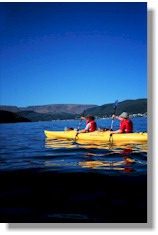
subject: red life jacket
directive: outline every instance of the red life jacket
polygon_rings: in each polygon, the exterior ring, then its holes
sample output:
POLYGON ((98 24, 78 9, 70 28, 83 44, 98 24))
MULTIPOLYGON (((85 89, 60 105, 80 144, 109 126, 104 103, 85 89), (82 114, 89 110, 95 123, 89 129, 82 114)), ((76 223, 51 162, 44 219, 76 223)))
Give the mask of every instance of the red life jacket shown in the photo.
POLYGON ((89 132, 92 132, 96 130, 97 126, 95 121, 93 120, 88 123, 90 123, 90 127, 89 132))
POLYGON ((123 119, 120 124, 120 130, 124 133, 132 133, 133 131, 133 124, 131 120, 127 119, 128 120, 124 119, 123 119))

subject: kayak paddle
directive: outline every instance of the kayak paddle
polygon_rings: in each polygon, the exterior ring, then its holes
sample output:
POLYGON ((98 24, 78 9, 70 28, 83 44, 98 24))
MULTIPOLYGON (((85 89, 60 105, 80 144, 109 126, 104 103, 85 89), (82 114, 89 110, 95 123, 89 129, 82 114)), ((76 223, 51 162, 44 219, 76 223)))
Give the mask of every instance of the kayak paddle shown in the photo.
MULTIPOLYGON (((80 121, 78 125, 77 131, 79 131, 82 121, 82 119, 80 119, 80 121)), ((85 111, 85 109, 82 116, 84 117, 85 111)), ((78 135, 76 131, 76 137, 78 135)))
MULTIPOLYGON (((117 99, 113 105, 114 110, 113 115, 115 115, 117 106, 118 105, 118 101, 117 99)), ((113 130, 114 118, 112 118, 111 129, 112 130, 113 130)))

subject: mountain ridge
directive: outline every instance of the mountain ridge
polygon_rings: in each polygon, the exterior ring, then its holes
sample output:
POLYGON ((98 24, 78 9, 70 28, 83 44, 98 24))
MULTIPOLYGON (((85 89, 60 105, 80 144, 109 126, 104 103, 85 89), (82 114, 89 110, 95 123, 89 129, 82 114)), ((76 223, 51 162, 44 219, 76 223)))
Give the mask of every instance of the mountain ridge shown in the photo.
MULTIPOLYGON (((132 115, 133 114, 142 113, 146 113, 147 111, 147 99, 143 98, 141 99, 131 100, 133 99, 125 100, 120 102, 119 101, 117 106, 116 113, 117 115, 121 114, 123 112, 127 112, 132 115)), ((88 114, 86 111, 86 114, 98 116, 108 116, 112 114, 113 114, 114 109, 113 105, 115 104, 113 103, 109 104, 105 104, 95 108, 92 108, 88 109, 88 114)))
MULTIPOLYGON (((82 116, 85 115, 93 115, 97 118, 107 117, 111 117, 114 111, 114 103, 108 103, 110 104, 105 104, 100 106, 96 105, 74 105, 70 104, 66 105, 67 104, 61 105, 50 105, 45 105, 43 110, 41 110, 42 106, 41 106, 37 108, 37 106, 32 106, 31 105, 31 109, 33 109, 32 107, 35 107, 34 110, 39 110, 40 109, 40 112, 35 112, 35 111, 29 109, 28 107, 19 109, 16 109, 19 107, 13 106, 0 106, 0 110, 4 110, 2 109, 4 108, 8 109, 4 111, 9 111, 10 108, 10 112, 14 112, 12 110, 18 110, 20 111, 14 113, 28 119, 33 122, 42 121, 63 120, 70 119, 78 119, 82 116)), ((147 113, 147 99, 143 98, 141 99, 131 100, 127 100, 119 102, 116 111, 116 115, 120 115, 123 112, 127 112, 131 115, 140 113, 142 114, 147 113)))
POLYGON ((8 111, 13 112, 31 111, 38 113, 59 113, 64 111, 66 113, 71 113, 69 114, 75 113, 73 114, 78 114, 82 113, 85 109, 94 108, 92 107, 96 107, 99 105, 87 104, 50 104, 48 105, 39 105, 23 107, 14 106, 0 105, 0 110, 8 111))

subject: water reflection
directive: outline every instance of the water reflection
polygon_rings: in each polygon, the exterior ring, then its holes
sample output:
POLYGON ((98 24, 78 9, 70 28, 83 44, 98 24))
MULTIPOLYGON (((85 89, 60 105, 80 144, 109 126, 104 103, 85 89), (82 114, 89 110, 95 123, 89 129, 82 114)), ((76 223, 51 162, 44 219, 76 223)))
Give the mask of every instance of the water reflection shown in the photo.
POLYGON ((101 143, 96 143, 81 141, 76 141, 78 142, 68 140, 46 139, 45 142, 45 147, 54 149, 52 150, 57 150, 64 151, 64 155, 62 159, 54 159, 51 161, 45 163, 45 166, 61 167, 73 167, 77 168, 79 167, 83 169, 95 169, 100 170, 129 172, 138 171, 143 167, 143 169, 147 167, 147 143, 141 144, 119 144, 115 145, 110 143, 109 144, 101 143), (73 154, 73 159, 72 157, 73 154))
POLYGON ((76 142, 69 140, 70 141, 55 139, 45 139, 45 146, 46 148, 59 149, 65 148, 67 149, 71 149, 76 148, 76 142))
POLYGON ((119 148, 122 149, 131 149, 136 151, 140 151, 147 152, 147 144, 146 142, 142 143, 136 143, 138 144, 130 143, 122 143, 118 142, 117 144, 110 143, 112 142, 107 143, 99 141, 99 143, 94 143, 94 141, 76 140, 78 141, 70 140, 56 139, 52 139, 46 138, 45 141, 45 146, 46 148, 59 149, 63 148, 70 149, 80 148, 91 149, 102 149, 113 150, 117 151, 119 148))

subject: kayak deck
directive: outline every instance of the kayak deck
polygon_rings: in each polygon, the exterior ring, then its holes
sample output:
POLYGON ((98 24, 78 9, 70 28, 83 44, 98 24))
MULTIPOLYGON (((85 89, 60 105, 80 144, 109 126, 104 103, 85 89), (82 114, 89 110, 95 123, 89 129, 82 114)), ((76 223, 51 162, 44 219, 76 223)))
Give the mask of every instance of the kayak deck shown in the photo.
POLYGON ((137 133, 129 133, 117 134, 113 134, 111 138, 110 135, 110 131, 104 131, 106 132, 98 131, 91 132, 85 133, 81 133, 76 136, 76 130, 64 131, 50 131, 44 130, 44 134, 45 134, 47 138, 56 139, 68 139, 92 141, 107 141, 112 140, 113 142, 117 141, 130 142, 143 142, 147 141, 147 133, 141 133, 143 132, 137 133))

